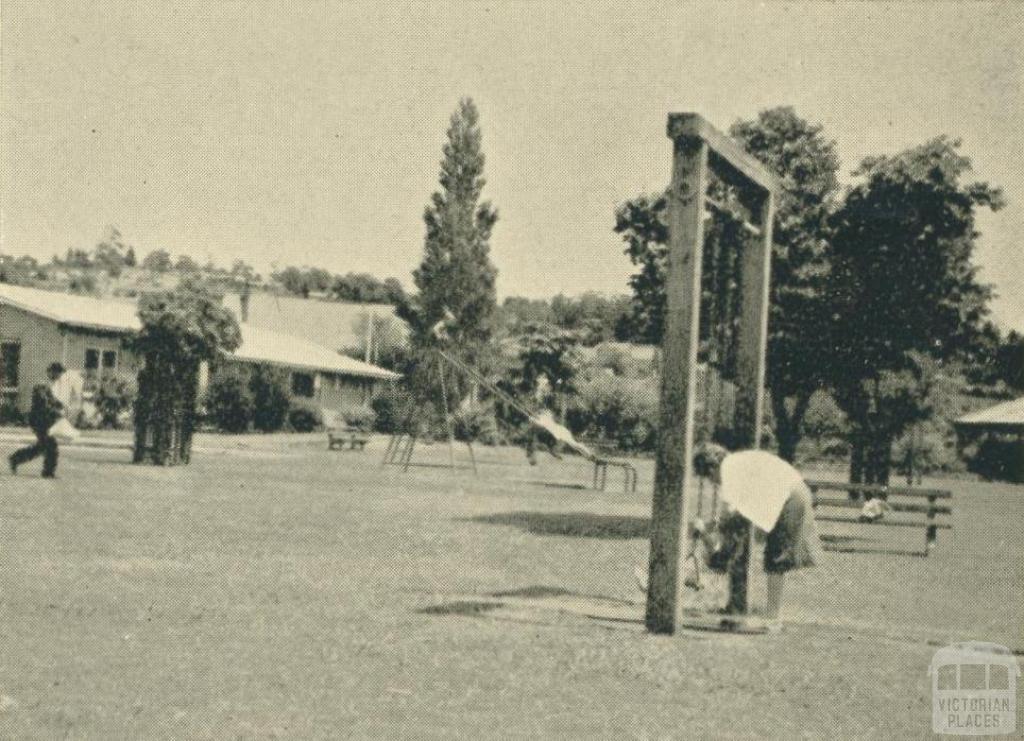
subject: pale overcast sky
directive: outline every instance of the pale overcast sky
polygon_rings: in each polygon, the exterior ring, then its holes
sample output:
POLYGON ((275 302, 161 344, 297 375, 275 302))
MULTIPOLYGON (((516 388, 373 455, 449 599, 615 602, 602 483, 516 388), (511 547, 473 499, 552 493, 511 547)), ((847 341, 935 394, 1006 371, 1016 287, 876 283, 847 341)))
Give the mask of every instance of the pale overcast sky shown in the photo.
POLYGON ((612 227, 614 205, 639 193, 663 188, 668 176, 670 148, 664 132, 667 111, 696 110, 721 128, 770 106, 790 104, 837 139, 846 172, 865 155, 896 151, 942 133, 962 137, 978 177, 1004 187, 1009 206, 981 220, 982 277, 998 286, 997 319, 1024 331, 1024 111, 1021 104, 1024 3, 672 3, 536 3, 148 2, 4 0, 2 11, 2 251, 45 257, 73 246, 91 247, 110 223, 143 253, 158 247, 224 263, 244 257, 265 271, 272 264, 317 264, 336 272, 365 271, 408 281, 422 251, 422 212, 436 181, 446 123, 460 96, 473 96, 481 110, 489 196, 501 213, 491 242, 502 294, 547 295, 595 290, 625 293, 630 267, 612 227))

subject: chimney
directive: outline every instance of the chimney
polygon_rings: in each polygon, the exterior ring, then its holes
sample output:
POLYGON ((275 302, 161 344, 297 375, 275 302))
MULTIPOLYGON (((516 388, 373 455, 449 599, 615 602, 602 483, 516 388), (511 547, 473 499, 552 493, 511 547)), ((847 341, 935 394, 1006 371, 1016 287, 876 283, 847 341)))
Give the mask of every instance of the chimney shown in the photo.
POLYGON ((249 314, 250 296, 250 287, 248 283, 246 283, 239 297, 240 307, 240 319, 241 323, 247 323, 249 314))

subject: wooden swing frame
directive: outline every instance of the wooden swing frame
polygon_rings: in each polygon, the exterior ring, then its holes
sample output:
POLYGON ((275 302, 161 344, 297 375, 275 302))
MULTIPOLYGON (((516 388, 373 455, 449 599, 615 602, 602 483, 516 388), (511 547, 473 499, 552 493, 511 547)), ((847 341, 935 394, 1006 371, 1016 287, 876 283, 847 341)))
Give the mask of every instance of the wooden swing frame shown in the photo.
MULTIPOLYGON (((777 188, 775 178, 761 163, 695 113, 673 113, 668 116, 667 132, 674 145, 671 183, 668 193, 669 237, 666 280, 667 308, 664 337, 659 431, 651 521, 648 588, 645 623, 649 632, 673 634, 684 624, 683 566, 688 553, 690 503, 693 486, 693 458, 705 212, 727 208, 708 199, 709 172, 734 188, 744 215, 744 229, 760 239, 745 246, 740 259, 741 302, 736 363, 737 400, 734 424, 738 442, 746 448, 758 448, 762 426, 773 223, 777 188)), ((746 613, 746 573, 750 565, 743 563, 743 574, 731 573, 730 609, 738 613, 746 613)))

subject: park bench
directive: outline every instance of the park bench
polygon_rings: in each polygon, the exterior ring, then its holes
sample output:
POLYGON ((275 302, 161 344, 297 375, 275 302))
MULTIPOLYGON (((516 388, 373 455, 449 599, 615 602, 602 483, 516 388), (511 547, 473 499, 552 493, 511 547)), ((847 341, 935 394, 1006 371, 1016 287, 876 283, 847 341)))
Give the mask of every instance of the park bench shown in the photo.
POLYGON ((346 426, 339 428, 327 428, 328 444, 328 449, 333 450, 339 449, 343 450, 347 447, 352 450, 363 450, 365 446, 369 441, 370 437, 369 433, 359 427, 346 426))
POLYGON ((816 521, 849 523, 861 525, 878 525, 892 527, 919 527, 925 529, 925 544, 923 555, 927 556, 936 543, 938 529, 952 529, 952 523, 945 519, 940 521, 938 517, 949 518, 952 514, 952 492, 947 490, 911 487, 889 486, 874 484, 854 484, 830 481, 808 480, 807 484, 813 495, 816 521), (850 515, 831 510, 860 510, 868 495, 883 500, 887 512, 881 519, 865 521, 856 514, 850 515), (834 497, 820 496, 818 492, 840 492, 846 496, 834 497), (907 516, 890 517, 888 512, 907 516), (823 515, 822 509, 827 510, 823 515))

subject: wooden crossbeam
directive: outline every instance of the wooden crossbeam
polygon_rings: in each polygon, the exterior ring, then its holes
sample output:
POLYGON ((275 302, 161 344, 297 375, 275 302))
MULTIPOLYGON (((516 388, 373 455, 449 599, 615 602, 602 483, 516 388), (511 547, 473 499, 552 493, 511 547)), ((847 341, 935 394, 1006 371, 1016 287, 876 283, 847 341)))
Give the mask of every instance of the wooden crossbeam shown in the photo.
POLYGON ((711 169, 719 175, 723 175, 733 184, 745 189, 752 183, 767 192, 776 193, 778 189, 778 184, 773 174, 758 160, 743 150, 731 139, 720 132, 698 113, 670 113, 668 119, 668 136, 673 140, 687 138, 704 141, 708 144, 711 169))
MULTIPOLYGON (((886 503, 886 507, 895 512, 905 512, 926 514, 930 513, 948 515, 952 514, 952 508, 948 505, 937 505, 906 503, 890 501, 886 503)), ((831 507, 849 509, 861 509, 864 505, 858 501, 853 501, 848 499, 828 498, 818 498, 815 504, 820 507, 831 507)))
POLYGON ((921 488, 884 486, 879 484, 853 484, 849 483, 818 480, 806 480, 806 484, 814 491, 819 490, 829 490, 894 496, 917 497, 923 498, 934 497, 941 499, 947 499, 952 498, 952 492, 948 490, 921 488))

